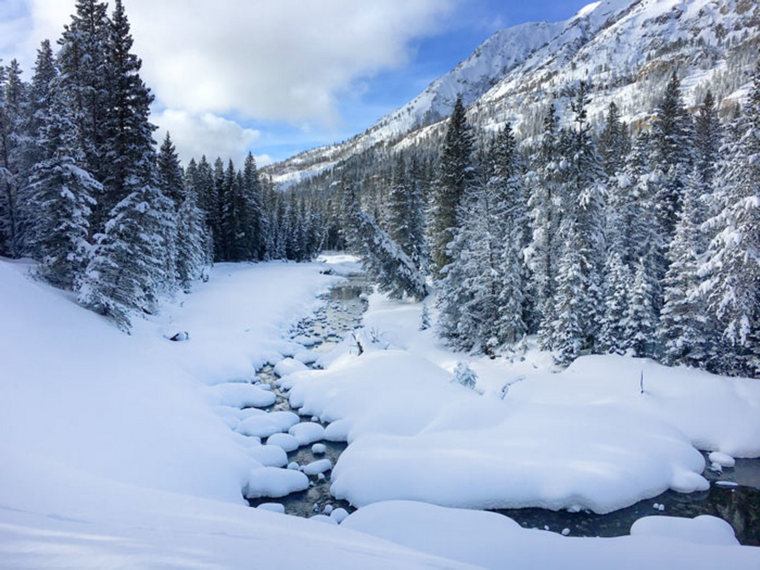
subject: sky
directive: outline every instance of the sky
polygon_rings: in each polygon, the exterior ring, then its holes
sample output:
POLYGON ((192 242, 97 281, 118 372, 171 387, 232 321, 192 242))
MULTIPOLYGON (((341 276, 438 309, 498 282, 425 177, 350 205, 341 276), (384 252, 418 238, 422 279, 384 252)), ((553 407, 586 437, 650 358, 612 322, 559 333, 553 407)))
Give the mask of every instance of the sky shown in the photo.
MULTIPOLYGON (((230 157, 238 164, 250 149, 261 165, 286 158, 303 150, 343 140, 366 129, 383 116, 412 99, 432 81, 464 59, 494 31, 528 21, 567 19, 589 0, 321 0, 124 0, 135 41, 134 51, 143 59, 143 77, 156 96, 151 118, 159 127, 157 139, 169 130, 183 160, 200 155, 230 157)), ((0 0, 0 57, 7 63, 13 56, 20 60, 29 79, 37 45, 43 38, 57 39, 74 8, 74 0, 0 0)))

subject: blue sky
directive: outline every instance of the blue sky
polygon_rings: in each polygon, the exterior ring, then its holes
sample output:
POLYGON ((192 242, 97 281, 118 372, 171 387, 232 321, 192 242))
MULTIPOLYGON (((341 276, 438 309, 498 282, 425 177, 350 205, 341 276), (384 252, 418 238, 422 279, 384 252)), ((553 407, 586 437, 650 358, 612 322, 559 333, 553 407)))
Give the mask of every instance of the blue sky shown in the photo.
POLYGON ((306 149, 342 140, 363 131, 381 117, 412 99, 432 81, 449 70, 466 57, 492 33, 505 27, 531 21, 556 21, 569 18, 590 0, 476 0, 460 2, 444 20, 439 32, 410 42, 410 59, 408 64, 356 80, 353 85, 359 89, 349 89, 340 95, 338 102, 339 122, 330 128, 318 127, 306 131, 300 126, 278 121, 241 121, 241 123, 261 131, 261 135, 255 146, 257 153, 266 154, 278 161, 306 149))

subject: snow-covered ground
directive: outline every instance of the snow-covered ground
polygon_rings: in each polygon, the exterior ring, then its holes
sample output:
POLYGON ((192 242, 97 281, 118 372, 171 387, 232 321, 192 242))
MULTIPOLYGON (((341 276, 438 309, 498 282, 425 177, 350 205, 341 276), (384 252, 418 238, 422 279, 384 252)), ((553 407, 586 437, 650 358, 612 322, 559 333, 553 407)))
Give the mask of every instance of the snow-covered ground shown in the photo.
MULTIPOLYGON (((632 536, 615 539, 583 539, 524 529, 501 515, 384 499, 415 499, 443 505, 476 507, 522 504, 609 510, 670 487, 685 490, 704 488, 703 459, 693 446, 721 452, 719 460, 760 455, 760 387, 748 380, 731 380, 631 359, 586 358, 561 374, 550 374, 545 356, 531 351, 524 362, 472 360, 483 395, 450 383, 450 373, 459 357, 439 346, 430 331, 418 332, 420 307, 371 296, 364 340, 366 351, 360 358, 347 340, 321 359, 326 371, 308 371, 287 356, 304 350, 286 338, 289 326, 318 306, 318 294, 356 268, 355 258, 336 255, 328 259, 333 275, 323 275, 324 264, 220 264, 209 282, 164 307, 160 316, 137 322, 131 337, 118 332, 110 323, 76 305, 68 295, 26 277, 27 264, 0 260, 0 459, 0 568, 72 567, 77 568, 239 568, 247 567, 381 568, 534 567, 625 567, 754 568, 760 566, 760 549, 738 546, 729 527, 715 519, 644 520, 634 526, 632 536), (284 451, 277 445, 261 445, 259 438, 287 430, 270 442, 311 444, 321 438, 352 441, 331 472, 335 493, 363 507, 339 525, 281 515, 274 506, 252 510, 242 498, 301 489, 306 476, 296 470, 283 477, 284 451), (283 384, 294 386, 290 401, 333 423, 325 430, 286 411, 269 414, 242 405, 265 406, 272 394, 246 382, 265 361, 279 366, 283 384), (187 330, 189 341, 171 342, 165 337, 187 330), (645 395, 639 394, 639 372, 644 369, 645 395), (503 401, 500 396, 504 382, 514 382, 503 401)), ((322 474, 330 460, 317 460, 309 470, 322 474)))

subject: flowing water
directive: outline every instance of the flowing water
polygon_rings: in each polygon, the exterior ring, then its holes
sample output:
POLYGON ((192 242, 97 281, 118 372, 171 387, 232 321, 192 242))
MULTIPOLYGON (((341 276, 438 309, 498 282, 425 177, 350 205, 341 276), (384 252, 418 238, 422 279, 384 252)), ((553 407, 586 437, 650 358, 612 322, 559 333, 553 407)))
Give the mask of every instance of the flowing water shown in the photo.
MULTIPOLYGON (((740 542, 749 545, 760 545, 760 459, 737 459, 736 466, 717 473, 707 470, 704 475, 712 482, 709 491, 685 494, 670 491, 611 513, 601 515, 585 511, 578 512, 554 511, 538 508, 500 509, 495 512, 511 517, 524 527, 544 529, 559 532, 568 529, 571 536, 600 536, 607 537, 628 535, 633 522, 644 516, 657 515, 692 517, 703 514, 713 515, 728 521, 733 527, 740 542)), ((325 298, 326 304, 312 315, 299 322, 292 330, 292 336, 307 344, 317 353, 328 351, 361 324, 362 315, 367 306, 364 294, 370 290, 364 276, 356 275, 332 288, 325 298)), ((310 477, 310 489, 278 499, 258 499, 249 501, 252 506, 268 502, 281 502, 288 514, 307 517, 323 511, 325 506, 341 507, 350 512, 354 510, 348 503, 334 499, 329 492, 329 472, 324 478, 310 477)), ((335 465, 341 453, 347 447, 345 443, 323 442, 327 453, 314 455, 308 445, 288 454, 288 459, 302 465, 326 457, 335 465)), ((286 394, 276 384, 277 378, 270 365, 257 371, 257 379, 271 385, 277 398, 272 410, 292 410, 286 394)), ((317 418, 302 418, 306 421, 317 421, 317 418)))

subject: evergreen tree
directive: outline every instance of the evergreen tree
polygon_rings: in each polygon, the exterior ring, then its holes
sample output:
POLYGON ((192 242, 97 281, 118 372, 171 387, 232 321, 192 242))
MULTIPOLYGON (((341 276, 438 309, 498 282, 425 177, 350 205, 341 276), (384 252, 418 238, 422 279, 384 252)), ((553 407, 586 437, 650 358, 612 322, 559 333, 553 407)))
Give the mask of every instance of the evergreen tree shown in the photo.
POLYGON ((209 236, 204 220, 204 215, 201 209, 197 206, 195 194, 188 191, 180 206, 177 217, 177 241, 176 272, 179 285, 185 292, 189 292, 191 282, 201 276, 210 259, 209 236))
POLYGON ((746 108, 730 130, 732 135, 728 137, 720 152, 722 158, 716 179, 720 181, 714 196, 716 214, 705 223, 705 229, 712 233, 705 262, 699 272, 706 278, 701 288, 707 296, 708 307, 717 324, 718 330, 724 341, 722 349, 722 370, 727 373, 754 376, 760 372, 760 259, 760 65, 755 73, 753 85, 746 108))
POLYGON ((263 222, 262 201, 262 191, 254 156, 249 152, 245 160, 243 172, 243 182, 242 186, 245 209, 242 216, 242 223, 245 234, 245 242, 244 247, 246 259, 255 260, 260 260, 264 258, 263 222))
MULTIPOLYGON (((155 154, 152 134, 156 127, 149 122, 150 108, 153 97, 139 75, 141 60, 131 52, 133 41, 130 32, 130 26, 121 0, 115 0, 115 7, 108 30, 106 51, 107 59, 106 73, 107 79, 107 113, 96 130, 103 132, 104 142, 97 147, 105 149, 103 160, 103 181, 105 192, 99 202, 96 221, 109 219, 112 207, 148 183, 154 183, 155 165, 155 154)), ((91 2, 82 2, 86 4, 98 4, 91 2)))
POLYGON ((654 282, 649 268, 645 259, 641 259, 637 264, 634 277, 633 286, 630 291, 628 303, 627 317, 625 323, 625 346, 630 348, 635 356, 646 357, 651 357, 655 354, 657 318, 654 304, 655 294, 654 282))
MULTIPOLYGON (((73 111, 80 139, 79 143, 85 155, 85 166, 101 183, 106 179, 110 164, 106 155, 108 151, 107 137, 112 135, 113 119, 118 109, 111 97, 111 90, 115 87, 111 82, 115 78, 113 65, 118 65, 117 60, 111 59, 115 53, 109 49, 109 37, 112 33, 105 2, 93 0, 77 0, 75 13, 66 27, 59 42, 58 60, 61 72, 61 88, 67 90, 73 105, 73 111)), ((98 218, 103 221, 114 201, 110 199, 97 208, 98 218)))
POLYGON ((655 113, 652 136, 654 156, 654 164, 661 176, 658 182, 655 205, 665 241, 669 241, 673 235, 681 203, 683 184, 692 164, 693 154, 692 150, 693 132, 691 121, 682 101, 680 90, 680 82, 675 72, 673 72, 660 104, 655 113))
POLYGON ((593 346, 601 318, 602 305, 601 278, 604 255, 603 225, 604 203, 603 189, 599 182, 602 174, 600 162, 590 135, 586 112, 588 101, 586 86, 582 81, 572 106, 576 125, 571 137, 568 160, 569 166, 563 181, 562 197, 563 217, 560 234, 563 245, 563 252, 557 275, 557 289, 552 340, 558 363, 567 364, 579 354, 582 349, 593 346))
POLYGON ((6 69, 0 72, 0 185, 2 189, 0 193, 0 254, 18 257, 22 250, 22 238, 20 228, 20 211, 18 191, 22 181, 23 172, 21 168, 23 162, 26 87, 21 79, 21 69, 15 58, 6 69))
POLYGON ((440 270, 452 261, 446 250, 454 235, 457 225, 457 209, 464 193, 473 178, 473 166, 472 161, 473 141, 471 131, 466 119, 464 106, 460 97, 456 102, 448 126, 440 157, 438 177, 433 190, 430 220, 431 257, 435 274, 440 276, 440 270))
POLYGON ((71 288, 79 278, 85 267, 90 246, 88 242, 89 219, 94 201, 93 195, 100 191, 101 185, 81 166, 85 161, 84 154, 79 147, 79 138, 73 111, 74 107, 67 91, 57 87, 47 110, 39 109, 37 113, 37 140, 39 161, 33 166, 27 188, 30 202, 36 213, 36 222, 29 236, 29 247, 39 259, 38 274, 57 287, 71 288))
POLYGON ((612 101, 608 107, 608 112, 604 128, 599 139, 599 145, 602 164, 605 174, 609 177, 620 171, 623 167, 625 158, 630 149, 630 143, 628 138, 626 126, 621 122, 620 113, 616 104, 612 101))
POLYGON ((660 317, 658 336, 663 349, 665 362, 669 364, 677 363, 698 366, 705 364, 705 344, 704 317, 698 294, 699 281, 697 272, 699 264, 699 254, 697 248, 700 241, 697 217, 698 213, 697 204, 702 184, 702 174, 696 169, 689 178, 684 189, 683 205, 676 228, 676 232, 667 252, 669 267, 664 279, 664 303, 660 317))
POLYGON ((560 159, 558 151, 558 122, 554 106, 552 103, 544 120, 544 129, 536 161, 526 179, 530 192, 528 205, 532 231, 531 240, 526 255, 531 272, 535 306, 539 316, 539 340, 543 348, 549 348, 554 319, 554 290, 556 278, 556 261, 560 244, 558 237, 561 209, 559 205, 559 187, 560 159))
POLYGON ((631 286, 631 274, 629 269, 618 252, 614 250, 609 251, 605 266, 605 275, 604 288, 605 302, 599 341, 599 347, 603 352, 623 354, 627 348, 625 327, 628 311, 628 292, 631 286))

